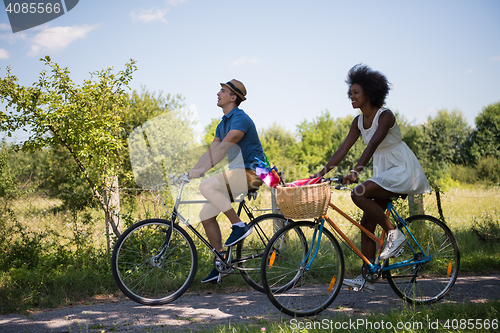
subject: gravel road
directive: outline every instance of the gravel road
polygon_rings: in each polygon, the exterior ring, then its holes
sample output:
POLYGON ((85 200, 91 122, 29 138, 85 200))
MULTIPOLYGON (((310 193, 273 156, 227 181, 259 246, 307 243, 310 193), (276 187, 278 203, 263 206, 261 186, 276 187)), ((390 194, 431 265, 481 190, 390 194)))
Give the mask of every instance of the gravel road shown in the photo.
MULTIPOLYGON (((80 306, 22 314, 0 315, 0 332, 27 332, 31 333, 52 332, 156 332, 183 332, 216 325, 258 323, 262 320, 289 322, 291 318, 274 308, 265 295, 251 291, 222 294, 214 294, 207 292, 197 294, 187 293, 174 302, 166 305, 153 307, 141 305, 128 300, 109 302, 94 305, 80 306)), ((371 294, 343 289, 329 309, 314 318, 320 320, 335 313, 359 314, 400 308, 406 306, 395 294, 386 282, 377 283, 377 294, 371 294)), ((500 274, 484 276, 465 276, 459 277, 454 287, 442 302, 484 302, 490 300, 500 300, 500 274)))

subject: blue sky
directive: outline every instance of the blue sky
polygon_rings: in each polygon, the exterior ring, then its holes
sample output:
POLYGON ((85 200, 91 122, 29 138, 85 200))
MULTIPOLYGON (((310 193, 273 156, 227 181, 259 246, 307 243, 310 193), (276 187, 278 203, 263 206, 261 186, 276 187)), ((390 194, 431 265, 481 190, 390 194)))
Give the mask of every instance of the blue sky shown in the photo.
MULTIPOLYGON (((93 71, 112 66, 118 71, 123 69, 130 58, 137 60, 138 69, 130 86, 139 91, 142 85, 151 91, 183 95, 186 103, 196 109, 202 126, 223 113, 216 105, 219 83, 235 78, 241 80, 248 90, 248 100, 240 105, 254 120, 259 129, 266 128, 275 122, 292 131, 304 120, 311 121, 327 109, 334 118, 357 114, 347 98, 346 74, 354 64, 363 63, 385 74, 393 86, 387 100, 387 106, 400 112, 410 121, 421 123, 441 109, 461 110, 470 124, 485 105, 500 102, 500 1, 420 0, 299 1, 153 0, 140 1, 118 0, 95 1, 81 0, 73 10, 48 23, 22 32, 12 33, 6 12, 0 10, 0 74, 4 75, 8 65, 24 85, 32 85, 43 68, 39 58, 49 54, 58 64, 69 68, 76 83, 81 84, 93 71)), ((23 139, 27 135, 20 133, 16 139, 23 139)))

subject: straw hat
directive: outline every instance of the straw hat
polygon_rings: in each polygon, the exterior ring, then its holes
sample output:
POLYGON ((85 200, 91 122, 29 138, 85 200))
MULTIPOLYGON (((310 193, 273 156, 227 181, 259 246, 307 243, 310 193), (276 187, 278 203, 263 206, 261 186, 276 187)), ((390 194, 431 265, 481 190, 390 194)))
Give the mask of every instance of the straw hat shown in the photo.
POLYGON ((228 83, 221 83, 220 82, 221 86, 226 86, 239 96, 242 100, 242 101, 246 100, 246 97, 245 96, 247 92, 246 93, 246 89, 242 82, 239 81, 235 79, 231 79, 233 80, 226 82, 228 83))

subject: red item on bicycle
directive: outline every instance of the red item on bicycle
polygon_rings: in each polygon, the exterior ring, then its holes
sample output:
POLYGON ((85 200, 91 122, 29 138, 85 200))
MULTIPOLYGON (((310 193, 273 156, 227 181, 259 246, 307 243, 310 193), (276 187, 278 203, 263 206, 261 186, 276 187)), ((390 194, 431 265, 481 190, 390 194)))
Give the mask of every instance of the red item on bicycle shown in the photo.
POLYGON ((318 177, 314 178, 309 178, 296 180, 289 184, 291 185, 288 186, 292 187, 296 187, 300 186, 311 185, 315 184, 320 183, 322 178, 321 177, 318 177))

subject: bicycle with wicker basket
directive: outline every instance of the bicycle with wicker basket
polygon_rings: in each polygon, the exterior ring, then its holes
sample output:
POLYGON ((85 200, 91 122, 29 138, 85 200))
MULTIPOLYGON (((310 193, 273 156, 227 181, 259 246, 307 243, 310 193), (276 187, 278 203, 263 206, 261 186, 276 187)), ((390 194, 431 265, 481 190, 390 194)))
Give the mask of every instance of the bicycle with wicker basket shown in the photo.
POLYGON ((284 227, 275 233, 265 249, 261 265, 261 270, 263 286, 270 301, 282 312, 292 316, 310 316, 315 315, 326 309, 334 301, 342 286, 344 275, 344 257, 337 238, 340 237, 363 261, 362 273, 366 281, 375 282, 385 278, 396 294, 407 302, 418 305, 432 303, 440 300, 448 293, 456 281, 460 264, 459 250, 455 237, 447 226, 437 218, 427 215, 415 215, 404 219, 397 213, 391 200, 388 206, 386 215, 392 217, 393 223, 406 235, 406 241, 403 247, 394 257, 383 260, 379 258, 385 238, 384 230, 379 237, 367 230, 330 201, 331 192, 330 183, 337 183, 336 190, 351 189, 342 186, 342 178, 330 178, 319 184, 297 187, 278 187, 277 202, 284 216, 297 221, 284 227), (374 262, 370 262, 327 214, 327 209, 346 219, 370 237, 378 246, 377 256, 374 262), (298 221, 312 217, 314 221, 298 221), (324 225, 331 225, 332 232, 324 225))

